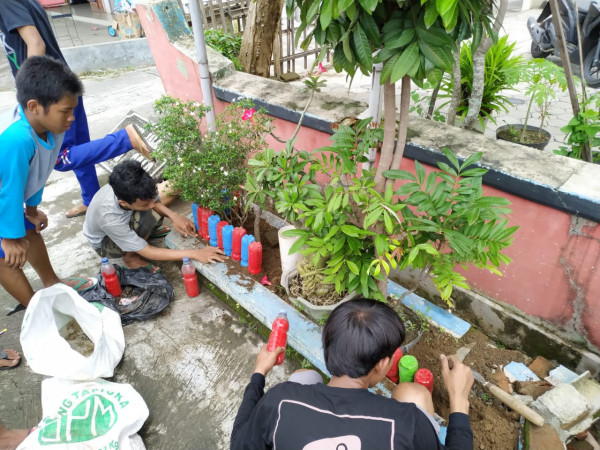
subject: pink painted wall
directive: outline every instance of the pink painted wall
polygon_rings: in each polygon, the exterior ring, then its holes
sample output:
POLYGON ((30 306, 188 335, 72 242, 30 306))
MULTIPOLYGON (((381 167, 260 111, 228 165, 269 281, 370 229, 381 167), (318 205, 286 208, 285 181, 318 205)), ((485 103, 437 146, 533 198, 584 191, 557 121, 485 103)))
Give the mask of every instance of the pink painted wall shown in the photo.
MULTIPOLYGON (((513 212, 509 223, 520 227, 514 236, 514 244, 505 251, 514 261, 502 270, 503 277, 473 267, 464 272, 472 288, 488 297, 514 306, 524 313, 547 321, 555 325, 581 333, 596 347, 600 349, 600 277, 596 273, 596 268, 600 268, 600 225, 583 220, 577 229, 574 218, 568 214, 501 191, 491 187, 485 187, 486 194, 508 198, 512 203, 513 212)), ((202 100, 196 64, 170 44, 159 22, 151 11, 144 5, 140 4, 137 9, 167 94, 181 98, 202 100)), ((309 150, 329 145, 329 134, 303 127, 298 136, 297 147, 309 150)), ((297 124, 275 118, 275 126, 279 137, 286 138, 292 135, 297 124)), ((404 158, 401 168, 414 172, 414 161, 404 158)), ((214 98, 216 112, 221 111, 226 104, 214 98)), ((282 148, 282 144, 274 141, 270 144, 276 149, 282 148)))

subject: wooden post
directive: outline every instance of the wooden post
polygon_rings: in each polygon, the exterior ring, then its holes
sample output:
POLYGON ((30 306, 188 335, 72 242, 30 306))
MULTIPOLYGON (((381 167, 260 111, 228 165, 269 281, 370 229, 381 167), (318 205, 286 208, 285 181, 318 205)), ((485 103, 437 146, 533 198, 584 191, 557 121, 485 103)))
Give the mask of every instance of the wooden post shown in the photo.
MULTIPOLYGON (((580 109, 569 56, 561 20, 560 18, 558 0, 548 0, 551 8, 552 18, 557 38, 560 54, 564 69, 573 113, 574 116, 578 116, 580 109)), ((590 147, 588 143, 583 146, 582 151, 582 159, 588 162, 592 162, 590 147)), ((584 62, 580 61, 580 67, 584 62)))

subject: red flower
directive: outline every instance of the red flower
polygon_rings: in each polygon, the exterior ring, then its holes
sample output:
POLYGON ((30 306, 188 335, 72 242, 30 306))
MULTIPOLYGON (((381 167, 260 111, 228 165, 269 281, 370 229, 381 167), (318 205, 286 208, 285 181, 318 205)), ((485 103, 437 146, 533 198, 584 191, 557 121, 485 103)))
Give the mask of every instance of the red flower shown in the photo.
POLYGON ((257 111, 253 108, 247 110, 244 110, 242 117, 242 120, 248 120, 252 119, 254 114, 257 111))
POLYGON ((324 73, 327 71, 325 67, 322 64, 322 62, 319 62, 318 66, 317 75, 321 75, 319 74, 324 73))
POLYGON ((261 284, 266 285, 271 285, 273 284, 269 281, 268 280, 267 275, 265 275, 262 280, 261 283, 261 284))

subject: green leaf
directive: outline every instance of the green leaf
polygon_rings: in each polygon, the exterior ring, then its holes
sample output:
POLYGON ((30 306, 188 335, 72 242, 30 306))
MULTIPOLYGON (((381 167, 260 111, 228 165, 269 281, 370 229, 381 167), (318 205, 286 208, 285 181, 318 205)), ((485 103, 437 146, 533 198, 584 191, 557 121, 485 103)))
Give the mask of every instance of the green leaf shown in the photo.
POLYGON ((360 272, 358 267, 354 262, 350 260, 346 260, 346 263, 350 271, 356 275, 359 275, 360 272))
POLYGON ((354 48, 355 48, 358 61, 365 69, 370 71, 373 65, 371 49, 367 36, 358 22, 354 29, 353 36, 354 48))
POLYGON ((323 0, 322 7, 320 13, 320 21, 321 27, 324 31, 328 27, 332 19, 333 11, 333 0, 323 0))
POLYGON ((390 179, 409 180, 413 181, 417 181, 417 179, 414 174, 405 170, 388 170, 383 173, 383 176, 390 179))
POLYGON ((415 30, 411 28, 404 30, 398 37, 390 41, 386 41, 385 46, 386 49, 392 49, 401 48, 405 46, 414 40, 415 36, 415 30))
POLYGON ((436 67, 445 71, 451 71, 454 61, 452 54, 451 48, 442 46, 435 46, 422 39, 419 39, 418 44, 421 51, 426 58, 436 67))
POLYGON ((290 248, 289 253, 290 255, 295 253, 299 251, 305 244, 308 238, 308 236, 304 236, 295 241, 290 248))
POLYGON ((353 225, 350 225, 346 224, 341 226, 341 228, 342 232, 348 236, 354 237, 358 237, 359 236, 357 227, 353 225))
POLYGON ((359 0, 359 2, 362 8, 370 14, 374 11, 378 4, 379 0, 359 0))
POLYGON ((415 160, 415 167, 418 180, 418 183, 422 185, 425 182, 426 172, 423 165, 419 162, 415 160))
POLYGON ((443 148, 442 151, 446 157, 454 167, 454 168, 459 169, 460 165, 458 160, 452 151, 447 148, 443 148))
POLYGON ((436 2, 431 0, 427 2, 427 3, 425 11, 424 20, 425 24, 428 28, 432 26, 438 18, 439 14, 436 7, 436 2))
MULTIPOLYGON (((381 74, 381 85, 388 81, 391 75, 393 68, 399 59, 401 55, 400 53, 396 53, 384 63, 381 74)), ((334 55, 334 63, 335 61, 335 53, 334 55)), ((381 54, 381 50, 379 53, 381 54)))
POLYGON ((354 61, 354 56, 353 54, 350 45, 349 34, 348 32, 343 36, 342 41, 342 43, 344 55, 348 61, 354 61))
POLYGON ((368 39, 372 46, 376 48, 380 46, 379 30, 375 21, 372 15, 364 14, 359 17, 359 22, 368 38, 368 39))
POLYGON ((338 10, 341 12, 345 11, 349 6, 354 4, 354 0, 338 0, 338 10))
MULTIPOLYGON (((390 83, 394 83, 403 78, 419 59, 419 46, 417 42, 413 42, 403 51, 400 57, 393 65, 392 70, 390 77, 390 83)), ((391 63, 389 60, 387 64, 391 63)))

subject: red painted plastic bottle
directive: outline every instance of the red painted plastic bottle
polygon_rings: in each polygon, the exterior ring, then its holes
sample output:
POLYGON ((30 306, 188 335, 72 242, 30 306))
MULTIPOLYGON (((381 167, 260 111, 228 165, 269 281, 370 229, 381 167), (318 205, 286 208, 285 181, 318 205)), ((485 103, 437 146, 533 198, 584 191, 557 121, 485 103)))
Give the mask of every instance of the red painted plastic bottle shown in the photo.
POLYGON ((399 347, 394 353, 392 357, 392 366, 386 376, 393 382, 397 384, 399 381, 398 364, 403 355, 401 347, 399 347))
POLYGON ((101 273, 104 280, 105 286, 108 292, 114 297, 119 297, 122 293, 122 291, 115 267, 109 261, 107 257, 103 257, 101 261, 101 273))
POLYGON ((241 257, 242 239, 246 234, 246 230, 241 227, 237 227, 233 229, 232 248, 232 254, 231 256, 234 261, 241 261, 241 257))
POLYGON ((262 268, 262 246, 260 242, 251 242, 248 247, 249 261, 249 272, 252 274, 257 274, 261 272, 262 268))
MULTIPOLYGON (((280 347, 286 347, 287 343, 287 332, 289 329, 289 324, 286 312, 281 310, 272 325, 272 329, 267 346, 267 350, 271 352, 280 347)), ((280 365, 283 361, 285 356, 285 352, 281 352, 277 358, 276 365, 280 365)))
POLYGON ((191 263, 189 257, 184 257, 183 260, 182 271, 184 282, 185 287, 187 294, 190 298, 198 296, 200 292, 198 281, 196 274, 196 269, 191 263))
POLYGON ((211 240, 210 239, 209 227, 208 222, 209 217, 213 215, 214 213, 210 210, 205 208, 202 214, 202 238, 207 241, 211 240))
POLYGON ((414 378, 414 382, 420 384, 424 386, 428 389, 431 394, 433 394, 433 389, 434 377, 431 371, 425 368, 419 368, 415 373, 414 378))

